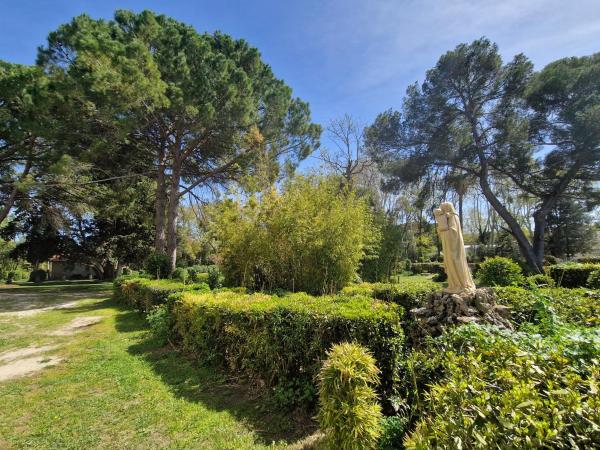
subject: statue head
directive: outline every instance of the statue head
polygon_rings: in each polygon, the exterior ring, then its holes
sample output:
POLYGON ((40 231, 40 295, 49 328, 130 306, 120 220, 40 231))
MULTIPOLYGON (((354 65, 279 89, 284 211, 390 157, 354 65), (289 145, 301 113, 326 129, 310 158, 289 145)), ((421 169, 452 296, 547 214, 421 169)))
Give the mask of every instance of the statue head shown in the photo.
POLYGON ((446 213, 454 214, 456 215, 457 214, 454 208, 452 203, 448 202, 444 202, 440 205, 440 209, 446 213))

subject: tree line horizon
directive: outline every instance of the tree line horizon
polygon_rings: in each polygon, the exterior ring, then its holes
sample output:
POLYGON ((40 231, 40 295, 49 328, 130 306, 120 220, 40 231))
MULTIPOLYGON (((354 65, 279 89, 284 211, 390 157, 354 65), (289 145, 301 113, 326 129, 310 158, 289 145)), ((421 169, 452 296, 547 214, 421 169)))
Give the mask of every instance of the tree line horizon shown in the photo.
MULTIPOLYGON (((97 20, 83 14, 48 34, 47 44, 39 47, 36 65, 28 66, 0 61, 0 228, 5 239, 22 238, 13 253, 37 265, 55 253, 65 253, 82 260, 110 260, 122 265, 143 260, 151 249, 166 254, 173 271, 187 238, 181 236, 191 202, 200 206, 193 213, 236 190, 259 197, 293 174, 299 163, 318 150, 326 172, 339 178, 343 189, 362 193, 375 210, 385 208, 382 195, 412 192, 408 207, 421 207, 418 226, 423 227, 422 209, 450 191, 456 194, 461 221, 466 192, 477 189, 513 239, 523 260, 533 272, 542 272, 550 230, 567 229, 552 215, 561 208, 568 219, 596 207, 600 198, 597 185, 600 180, 600 54, 559 59, 536 72, 525 54, 503 63, 496 44, 484 37, 444 53, 422 82, 409 85, 400 108, 385 110, 363 129, 349 116, 333 120, 325 129, 312 121, 308 103, 292 95, 292 89, 274 75, 255 47, 219 32, 209 35, 161 14, 118 10, 112 20, 97 20), (528 218, 518 214, 509 203, 516 198, 528 204, 528 218), (325 130, 334 146, 323 150, 319 141, 325 130)), ((385 232, 380 245, 387 245, 385 232)), ((386 217, 387 223, 401 219, 386 217)))

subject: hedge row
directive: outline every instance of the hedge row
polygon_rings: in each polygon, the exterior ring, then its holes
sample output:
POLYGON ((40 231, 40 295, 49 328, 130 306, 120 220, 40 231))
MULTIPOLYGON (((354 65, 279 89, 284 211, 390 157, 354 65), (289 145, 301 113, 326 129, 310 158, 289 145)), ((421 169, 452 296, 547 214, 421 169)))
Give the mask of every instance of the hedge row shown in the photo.
POLYGON ((206 283, 199 283, 184 285, 182 282, 173 280, 155 280, 143 278, 135 278, 121 277, 114 281, 114 295, 115 300, 146 313, 154 307, 165 303, 170 295, 188 290, 199 292, 211 291, 209 287, 206 283))
POLYGON ((381 392, 386 399, 393 391, 401 364, 404 338, 401 325, 403 309, 397 305, 379 301, 363 296, 332 296, 314 297, 300 292, 280 297, 257 293, 248 295, 229 291, 198 294, 185 292, 173 306, 177 333, 181 336, 184 349, 196 355, 199 360, 206 364, 216 365, 236 374, 242 374, 249 379, 274 388, 282 403, 296 403, 313 404, 315 399, 315 378, 331 345, 343 342, 353 342, 363 345, 371 351, 382 374, 381 392))
POLYGON ((512 318, 517 324, 526 323, 534 323, 540 320, 540 315, 545 314, 544 306, 550 306, 560 321, 576 325, 589 327, 600 326, 600 292, 592 291, 582 288, 573 289, 561 288, 547 288, 532 290, 516 287, 497 287, 493 288, 499 303, 511 307, 513 314, 512 318))
POLYGON ((400 283, 362 283, 350 285, 344 288, 341 293, 345 295, 358 295, 367 296, 386 301, 396 303, 402 306, 407 310, 420 306, 429 293, 437 291, 441 289, 442 285, 424 277, 415 276, 403 278, 400 283))
POLYGON ((564 263, 562 264, 552 265, 547 268, 548 273, 554 280, 558 286, 568 288, 586 287, 589 276, 594 270, 600 270, 600 264, 584 263, 564 263))

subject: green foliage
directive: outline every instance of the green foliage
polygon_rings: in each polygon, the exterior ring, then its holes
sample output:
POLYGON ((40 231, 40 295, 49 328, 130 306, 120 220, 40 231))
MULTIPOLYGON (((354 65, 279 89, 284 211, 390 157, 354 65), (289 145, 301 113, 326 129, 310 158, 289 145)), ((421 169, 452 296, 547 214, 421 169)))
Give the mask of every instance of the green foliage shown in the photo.
POLYGON ((351 192, 341 191, 337 180, 312 177, 297 177, 285 186, 281 194, 275 191, 266 192, 259 200, 253 197, 244 204, 228 200, 212 210, 211 230, 217 241, 223 269, 229 285, 239 285, 259 290, 280 288, 290 291, 305 291, 311 293, 333 293, 352 280, 362 260, 378 237, 367 203, 351 192))
POLYGON ((188 270, 186 268, 178 267, 177 267, 173 273, 172 276, 173 279, 186 283, 190 277, 188 270))
POLYGON ((47 281, 48 277, 48 272, 42 269, 35 269, 30 273, 29 280, 31 282, 38 283, 42 282, 47 281))
POLYGON ((503 286, 518 285, 523 283, 524 279, 521 267, 515 262, 509 258, 499 257, 486 258, 481 264, 477 275, 481 283, 486 286, 503 286))
POLYGON ((397 415, 383 417, 381 421, 382 432, 378 444, 378 449, 383 450, 395 450, 403 448, 403 439, 408 428, 409 417, 397 415))
POLYGON ((534 290, 526 289, 519 287, 495 287, 494 291, 499 303, 512 308, 512 318, 517 324, 528 323, 536 323, 540 321, 539 312, 543 309, 541 305, 545 305, 553 310, 560 321, 580 326, 591 327, 600 326, 600 293, 581 288, 577 289, 555 288, 545 288, 534 290))
POLYGON ((590 273, 588 277, 587 284, 590 288, 595 289, 599 289, 600 291, 600 268, 595 270, 594 270, 590 273))
POLYGON ((157 280, 134 277, 120 277, 115 280, 113 284, 113 296, 118 302, 122 303, 146 313, 152 311, 154 307, 167 303, 171 295, 185 291, 206 292, 210 291, 209 286, 205 283, 195 283, 186 285, 181 282, 173 280, 157 280))
POLYGON ((205 265, 195 265, 187 267, 188 273, 189 273, 190 281, 195 283, 200 282, 208 282, 208 273, 210 269, 215 266, 205 265))
POLYGON ((555 287, 555 283, 553 279, 549 275, 543 274, 533 274, 535 275, 528 276, 525 280, 525 285, 533 288, 538 287, 555 287))
POLYGON ((342 343, 333 346, 327 353, 327 358, 319 374, 319 409, 318 418, 321 429, 325 434, 331 448, 347 450, 375 449, 381 432, 381 408, 377 401, 377 395, 373 387, 379 383, 378 369, 375 360, 367 350, 359 345, 348 343, 342 343))
POLYGON ((222 287, 224 278, 220 270, 217 266, 213 266, 208 269, 207 276, 207 282, 211 289, 217 289, 222 287))
POLYGON ((326 352, 333 344, 350 341, 364 345, 372 352, 382 372, 381 392, 388 395, 392 392, 397 379, 403 352, 402 307, 361 296, 331 296, 315 297, 302 293, 291 294, 280 297, 257 293, 249 295, 237 293, 231 290, 201 294, 186 293, 174 306, 177 330, 181 337, 184 349, 194 354, 203 363, 221 366, 227 370, 273 387, 280 396, 292 400, 286 406, 302 403, 310 404, 315 400, 314 381, 326 352))
POLYGON ((549 274, 554 280, 558 286, 569 288, 583 287, 587 285, 588 278, 593 271, 600 270, 600 264, 586 263, 565 263, 551 266, 547 269, 549 274))
POLYGON ((567 331, 560 335, 547 338, 472 325, 452 329, 425 349, 412 354, 409 362, 413 384, 421 389, 415 413, 419 418, 411 434, 403 442, 408 449, 440 448, 588 448, 600 441, 600 396, 596 395, 600 375, 598 365, 600 354, 600 335, 595 331, 567 331))
POLYGON ((399 304, 408 310, 421 305, 429 293, 434 292, 440 289, 442 286, 425 277, 413 276, 400 278, 399 283, 366 283, 354 284, 347 286, 341 290, 341 293, 347 295, 361 295, 368 296, 382 300, 399 304))
POLYGON ((171 263, 169 257, 163 252, 154 252, 146 259, 144 267, 147 273, 151 276, 157 279, 161 279, 168 278, 171 271, 171 263))
POLYGON ((171 312, 169 304, 165 303, 154 307, 150 310, 146 316, 146 319, 150 327, 151 332, 157 341, 162 345, 166 345, 173 336, 175 323, 173 314, 171 312))

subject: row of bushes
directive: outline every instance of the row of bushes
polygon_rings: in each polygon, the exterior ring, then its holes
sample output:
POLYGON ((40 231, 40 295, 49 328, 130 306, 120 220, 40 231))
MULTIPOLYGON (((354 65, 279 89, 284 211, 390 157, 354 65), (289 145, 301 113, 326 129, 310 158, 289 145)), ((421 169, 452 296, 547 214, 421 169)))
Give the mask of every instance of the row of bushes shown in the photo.
POLYGON ((257 293, 244 294, 229 291, 199 294, 186 292, 175 304, 173 310, 177 331, 186 350, 193 353, 203 362, 219 366, 274 388, 278 398, 285 404, 312 403, 315 399, 315 379, 327 351, 334 344, 346 341, 361 343, 372 352, 382 372, 382 392, 387 396, 391 394, 399 373, 404 339, 401 324, 403 309, 397 305, 379 301, 363 296, 329 296, 315 297, 302 293, 291 294, 280 297, 257 293))
POLYGON ((242 290, 224 289, 211 292, 206 284, 188 285, 170 280, 122 279, 115 282, 115 299, 145 312, 151 312, 151 320, 159 327, 166 323, 173 323, 175 339, 179 339, 184 349, 193 354, 203 363, 221 367, 228 371, 245 376, 250 380, 273 388, 279 403, 289 405, 299 404, 312 405, 316 399, 315 380, 327 350, 334 344, 347 341, 360 343, 372 352, 382 372, 381 393, 383 398, 388 398, 392 393, 400 372, 404 342, 404 336, 401 325, 404 310, 401 306, 360 295, 345 295, 314 297, 304 293, 299 293, 277 296, 258 293, 248 295, 242 290), (168 303, 170 307, 157 310, 156 306, 168 303), (172 319, 164 316, 171 313, 172 319))
POLYGON ((556 283, 559 286, 568 288, 585 287, 600 289, 600 284, 596 284, 596 279, 600 280, 600 264, 596 263, 565 263, 551 266, 547 268, 548 273, 556 283))
POLYGON ((113 298, 119 302, 143 312, 148 313, 155 307, 166 303, 170 296, 187 290, 197 292, 206 292, 211 290, 207 283, 194 283, 186 285, 176 280, 158 280, 135 277, 129 277, 125 276, 116 279, 113 284, 114 288, 113 298))
POLYGON ((415 307, 420 306, 429 293, 434 292, 441 289, 441 285, 428 278, 419 276, 402 278, 402 283, 362 283, 349 285, 342 289, 341 293, 344 295, 359 295, 366 296, 398 304, 409 310, 415 307))

